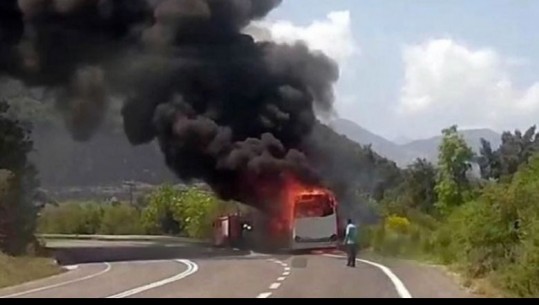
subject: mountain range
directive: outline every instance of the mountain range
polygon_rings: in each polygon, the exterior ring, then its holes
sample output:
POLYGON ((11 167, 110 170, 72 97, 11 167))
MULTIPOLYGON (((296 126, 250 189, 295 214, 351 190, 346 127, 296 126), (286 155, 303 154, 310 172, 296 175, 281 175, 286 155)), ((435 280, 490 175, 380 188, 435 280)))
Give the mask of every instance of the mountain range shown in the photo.
MULTIPOLYGON (((395 162, 400 167, 405 167, 418 158, 423 158, 432 162, 437 162, 438 149, 442 139, 441 135, 427 139, 415 140, 408 140, 404 138, 400 138, 395 141, 391 141, 366 129, 351 121, 344 119, 336 119, 330 123, 330 127, 336 132, 362 145, 371 145, 372 149, 378 154, 395 162)), ((501 143, 501 134, 489 129, 471 129, 469 130, 460 130, 460 132, 470 147, 477 153, 479 152, 481 137, 490 142, 493 148, 498 147, 501 143)))

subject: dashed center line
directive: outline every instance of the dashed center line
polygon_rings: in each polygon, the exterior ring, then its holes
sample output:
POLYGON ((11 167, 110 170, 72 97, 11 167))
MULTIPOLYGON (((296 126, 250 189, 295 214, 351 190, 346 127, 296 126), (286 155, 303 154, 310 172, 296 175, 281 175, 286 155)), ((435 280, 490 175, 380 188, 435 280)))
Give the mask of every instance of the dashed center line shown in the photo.
POLYGON ((257 298, 269 298, 267 297, 271 296, 272 293, 268 292, 267 293, 263 293, 258 296, 257 298))
MULTIPOLYGON (((289 276, 291 272, 290 273, 291 269, 288 265, 288 264, 277 259, 273 258, 272 259, 268 259, 269 262, 275 263, 283 267, 284 272, 283 270, 282 276, 278 277, 276 282, 272 283, 269 287, 269 290, 276 290, 280 288, 281 286, 281 282, 285 281, 287 276, 289 276)), ((265 292, 258 295, 257 298, 269 298, 272 294, 272 292, 265 292)))

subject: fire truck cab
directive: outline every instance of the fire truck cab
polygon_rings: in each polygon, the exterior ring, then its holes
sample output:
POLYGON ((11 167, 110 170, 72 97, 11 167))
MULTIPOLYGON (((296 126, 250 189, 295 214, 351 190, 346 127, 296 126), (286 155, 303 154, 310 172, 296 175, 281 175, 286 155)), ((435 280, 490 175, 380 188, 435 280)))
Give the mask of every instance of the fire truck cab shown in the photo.
POLYGON ((221 216, 214 221, 213 226, 213 245, 216 247, 238 247, 243 246, 244 242, 244 233, 252 230, 251 224, 246 221, 241 215, 237 214, 231 214, 229 215, 221 216))

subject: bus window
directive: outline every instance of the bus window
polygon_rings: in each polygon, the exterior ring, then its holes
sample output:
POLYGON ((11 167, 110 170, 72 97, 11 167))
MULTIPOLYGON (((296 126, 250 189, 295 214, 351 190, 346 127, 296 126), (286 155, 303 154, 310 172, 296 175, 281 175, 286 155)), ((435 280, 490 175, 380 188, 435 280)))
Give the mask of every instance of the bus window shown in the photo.
POLYGON ((298 218, 325 217, 335 214, 333 206, 327 197, 315 196, 309 198, 303 198, 297 201, 295 207, 295 217, 298 218))

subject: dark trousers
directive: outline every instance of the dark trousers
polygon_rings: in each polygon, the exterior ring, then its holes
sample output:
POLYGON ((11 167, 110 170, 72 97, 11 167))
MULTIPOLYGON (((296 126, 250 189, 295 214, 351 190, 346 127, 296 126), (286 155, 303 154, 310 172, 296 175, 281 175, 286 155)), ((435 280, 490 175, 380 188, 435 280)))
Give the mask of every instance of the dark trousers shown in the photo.
POLYGON ((347 244, 346 246, 348 261, 347 266, 354 267, 355 267, 356 262, 357 250, 357 245, 353 244, 347 244))

